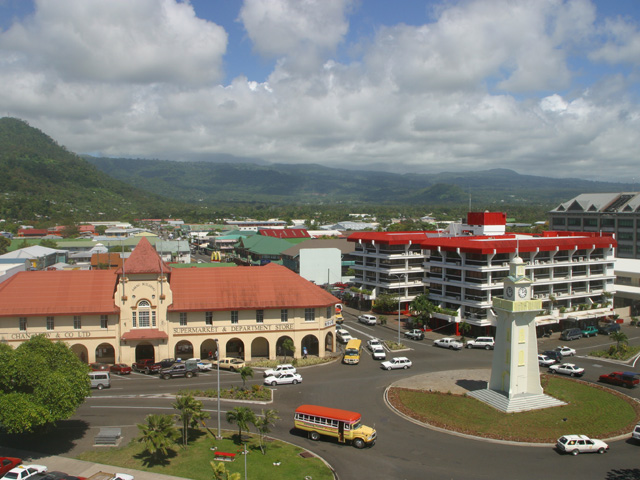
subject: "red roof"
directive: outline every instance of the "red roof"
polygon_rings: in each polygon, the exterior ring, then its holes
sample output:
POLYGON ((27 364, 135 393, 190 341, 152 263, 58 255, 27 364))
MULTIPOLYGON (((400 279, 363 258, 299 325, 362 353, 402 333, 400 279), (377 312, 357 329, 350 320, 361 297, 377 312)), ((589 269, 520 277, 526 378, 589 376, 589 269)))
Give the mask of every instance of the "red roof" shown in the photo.
POLYGON ((307 404, 299 406, 294 413, 300 413, 317 416, 325 417, 333 419, 346 421, 351 423, 361 419, 361 414, 355 412, 327 407, 307 404))
POLYGON ((118 277, 113 270, 93 270, 89 271, 34 271, 20 272, 0 284, 0 316, 38 316, 115 314, 119 312, 114 302, 114 293, 118 277))
MULTIPOLYGON (((162 260, 146 237, 142 237, 138 244, 130 255, 126 260, 124 264, 124 272, 126 275, 133 274, 149 274, 147 273, 159 274, 162 272, 167 273, 171 272, 171 268, 162 260)), ((122 273, 122 269, 118 269, 118 273, 122 273)))
POLYGON ((418 243, 427 238, 427 233, 437 233, 435 232, 418 231, 400 232, 379 232, 364 231, 360 232, 355 232, 348 236, 348 241, 355 242, 361 241, 366 243, 375 242, 376 244, 393 245, 398 245, 412 243, 418 243))
POLYGON ((46 229, 24 229, 20 228, 19 230, 18 228, 17 236, 21 237, 24 236, 45 236, 49 234, 49 231, 46 229))
POLYGON ((467 225, 506 225, 506 214, 499 212, 469 212, 467 215, 467 225))
POLYGON ((169 307, 169 311, 254 310, 260 309, 329 307, 341 302, 336 297, 283 266, 272 263, 264 266, 238 267, 222 267, 210 269, 174 269, 171 275, 170 286, 173 293, 173 304, 169 307))
POLYGON ((260 235, 265 236, 283 239, 292 238, 310 238, 309 232, 305 229, 260 229, 259 231, 260 235))
POLYGON ((168 339, 168 335, 164 332, 156 329, 134 329, 125 333, 120 337, 124 340, 139 340, 162 339, 168 339))

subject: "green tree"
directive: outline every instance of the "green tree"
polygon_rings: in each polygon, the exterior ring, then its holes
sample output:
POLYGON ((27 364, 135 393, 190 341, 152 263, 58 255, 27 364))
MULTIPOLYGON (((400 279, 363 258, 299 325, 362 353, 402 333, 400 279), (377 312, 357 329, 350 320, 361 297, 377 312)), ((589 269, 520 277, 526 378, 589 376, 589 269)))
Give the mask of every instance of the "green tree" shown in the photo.
POLYGON ((183 446, 187 447, 189 427, 198 429, 202 420, 209 418, 209 413, 202 411, 203 405, 202 401, 196 399, 190 394, 186 395, 178 395, 176 398, 176 402, 172 404, 173 407, 181 412, 176 416, 182 421, 183 427, 182 434, 183 446))
POLYGON ((381 312, 392 312, 398 309, 399 298, 397 295, 383 294, 376 298, 375 303, 375 307, 376 311, 381 312))
POLYGON ((169 448, 177 443, 180 436, 178 429, 174 426, 174 420, 172 415, 166 415, 150 414, 145 419, 147 424, 137 424, 138 428, 141 434, 137 441, 144 443, 145 451, 151 456, 157 460, 167 457, 169 448))
POLYGON ((39 243, 40 246, 55 249, 59 248, 58 247, 57 243, 55 240, 51 239, 42 239, 39 243))
POLYGON ((0 344, 0 426, 8 433, 19 433, 32 432, 40 428, 52 425, 57 421, 69 418, 90 394, 90 385, 87 373, 89 369, 87 365, 82 363, 64 342, 53 342, 43 335, 37 335, 20 345, 14 350, 6 344, 0 344))
POLYGON ((429 319, 431 318, 431 314, 437 310, 437 306, 432 303, 429 299, 428 293, 425 293, 416 297, 411 303, 410 306, 411 311, 415 312, 416 316, 416 323, 420 325, 427 324, 429 319))
POLYGON ((210 461, 213 470, 214 480, 241 480, 241 474, 238 472, 232 473, 227 470, 223 462, 218 462, 210 461))
POLYGON ((4 236, 0 235, 0 255, 8 252, 8 248, 9 248, 11 244, 11 240, 10 240, 4 236))
POLYGON ((271 409, 267 409, 266 411, 262 410, 261 416, 254 416, 254 420, 253 423, 257 430, 259 434, 259 442, 261 450, 264 456, 266 453, 266 445, 265 438, 266 434, 270 433, 270 427, 275 425, 276 420, 280 419, 277 410, 271 409))
POLYGON ((293 342, 289 337, 282 342, 282 347, 284 354, 284 362, 286 363, 287 358, 287 354, 289 353, 293 356, 295 353, 296 348, 293 342))
POLYGON ((464 321, 459 324, 458 328, 461 334, 461 340, 464 345, 465 342, 465 337, 467 333, 471 330, 471 325, 465 321, 464 321))
POLYGON ((616 351, 620 351, 621 345, 622 344, 627 344, 628 342, 628 338, 626 334, 620 331, 616 332, 612 332, 609 337, 614 341, 616 342, 616 351))
POLYGON ((239 430, 238 437, 238 442, 242 442, 242 431, 249 431, 249 423, 255 423, 255 415, 253 411, 247 407, 235 407, 234 409, 227 411, 226 418, 229 423, 237 425, 239 430))
POLYGON ((253 378, 254 373, 252 368, 249 366, 244 366, 237 371, 240 375, 243 382, 243 389, 247 388, 246 387, 246 382, 247 378, 253 378))

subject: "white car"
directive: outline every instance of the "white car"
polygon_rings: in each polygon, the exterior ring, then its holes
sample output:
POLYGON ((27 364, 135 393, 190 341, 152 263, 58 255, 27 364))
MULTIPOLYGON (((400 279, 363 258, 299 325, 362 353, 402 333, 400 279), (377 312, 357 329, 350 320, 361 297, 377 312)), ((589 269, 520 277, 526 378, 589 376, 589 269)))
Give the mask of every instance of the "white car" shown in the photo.
POLYGON ((549 366, 549 373, 558 373, 568 375, 572 377, 581 376, 584 374, 584 368, 579 367, 573 364, 566 363, 564 364, 557 364, 549 366))
POLYGON ((341 330, 336 333, 336 334, 338 341, 343 342, 341 343, 346 343, 353 338, 349 332, 345 330, 341 330))
POLYGON ((375 339, 368 340, 367 343, 367 348, 371 351, 373 351, 373 348, 376 347, 382 347, 382 342, 381 344, 380 340, 373 338, 375 339))
POLYGON ((273 375, 269 376, 264 379, 264 384, 273 386, 285 384, 291 384, 295 385, 302 382, 302 378, 300 374, 294 373, 290 373, 286 372, 273 375))
POLYGON ((640 423, 638 423, 634 428, 634 429, 632 432, 632 438, 637 441, 640 441, 640 423))
POLYGON ((377 321, 377 317, 373 315, 367 314, 363 314, 358 317, 358 321, 364 324, 369 325, 376 325, 377 321))
POLYGON ((560 346, 555 348, 555 351, 559 352, 563 357, 572 356, 576 355, 576 350, 567 346, 560 346))
POLYGON ((478 337, 468 341, 466 347, 469 348, 483 348, 487 350, 494 348, 495 342, 494 337, 478 337))
POLYGON ((538 360, 539 366, 547 367, 556 363, 556 360, 553 359, 545 355, 538 355, 538 360))
POLYGON ((609 446, 603 441, 595 439, 591 439, 584 435, 566 435, 561 437, 557 441, 556 446, 559 451, 576 455, 580 453, 592 453, 596 452, 602 454, 608 450, 609 446))
POLYGON ((378 345, 375 345, 370 348, 371 354, 373 359, 378 360, 385 360, 386 358, 386 353, 384 349, 381 345, 377 346, 378 345))
POLYGON ((8 471, 2 478, 2 480, 24 480, 34 476, 39 473, 47 472, 47 467, 42 465, 30 464, 32 465, 20 465, 8 471))
POLYGON ((439 346, 437 347, 452 349, 459 350, 463 348, 463 343, 453 338, 448 337, 446 338, 442 338, 434 341, 434 346, 439 346))
POLYGON ((213 370, 213 365, 209 362, 205 362, 200 359, 195 359, 199 371, 209 371, 213 370))
POLYGON ((412 362, 406 357, 393 357, 390 361, 386 361, 381 363, 381 368, 388 370, 397 369, 406 369, 412 367, 412 362))
POLYGON ((272 369, 268 369, 264 371, 264 377, 274 376, 283 373, 297 373, 296 369, 293 365, 289 364, 281 364, 272 369))

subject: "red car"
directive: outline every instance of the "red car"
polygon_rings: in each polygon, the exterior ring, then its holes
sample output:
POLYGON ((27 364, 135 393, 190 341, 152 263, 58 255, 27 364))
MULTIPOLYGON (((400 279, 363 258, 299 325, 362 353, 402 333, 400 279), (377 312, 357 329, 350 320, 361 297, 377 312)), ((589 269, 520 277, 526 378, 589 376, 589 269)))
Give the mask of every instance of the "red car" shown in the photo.
POLYGON ((613 372, 606 375, 602 375, 599 377, 599 381, 602 382, 620 386, 624 386, 628 388, 632 388, 638 385, 640 381, 638 378, 639 373, 633 372, 613 372))
POLYGON ((109 366, 108 364, 100 363, 93 363, 89 365, 92 371, 109 371, 109 366))
POLYGON ((109 367, 109 371, 112 373, 120 375, 126 374, 130 374, 132 370, 133 369, 129 366, 125 364, 114 364, 109 367))
POLYGON ((128 365, 124 363, 115 363, 109 367, 109 371, 116 374, 117 375, 129 375, 131 372, 131 367, 128 365))
POLYGON ((20 458, 10 457, 0 457, 0 476, 4 476, 7 472, 17 466, 22 464, 22 460, 20 458))

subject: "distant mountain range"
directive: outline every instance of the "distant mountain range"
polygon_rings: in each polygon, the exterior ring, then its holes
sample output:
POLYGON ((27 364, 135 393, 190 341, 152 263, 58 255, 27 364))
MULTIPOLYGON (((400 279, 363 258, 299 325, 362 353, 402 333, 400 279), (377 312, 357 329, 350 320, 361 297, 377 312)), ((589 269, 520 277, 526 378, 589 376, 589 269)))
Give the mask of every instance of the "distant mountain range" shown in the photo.
POLYGON ((299 205, 394 206, 463 206, 472 201, 474 206, 485 208, 512 206, 555 205, 582 193, 636 191, 639 185, 588 181, 576 179, 557 179, 524 175, 505 169, 469 172, 448 172, 430 175, 420 174, 396 174, 373 171, 357 171, 325 167, 320 165, 192 162, 80 156, 70 152, 39 130, 18 119, 6 117, 0 120, 0 218, 31 219, 42 217, 112 218, 184 216, 187 211, 196 212, 198 208, 236 202, 277 205, 299 205))

